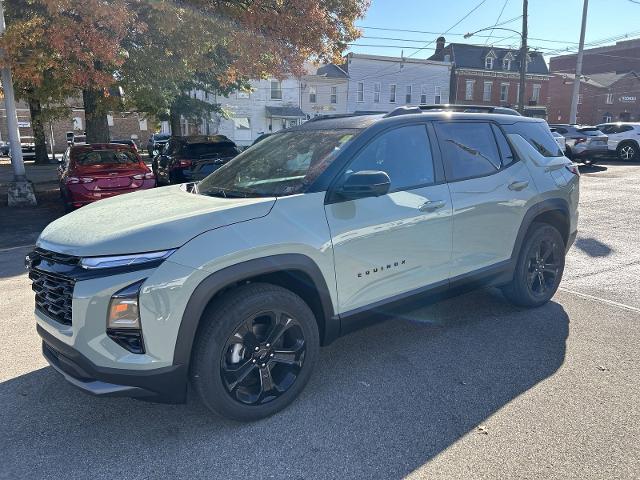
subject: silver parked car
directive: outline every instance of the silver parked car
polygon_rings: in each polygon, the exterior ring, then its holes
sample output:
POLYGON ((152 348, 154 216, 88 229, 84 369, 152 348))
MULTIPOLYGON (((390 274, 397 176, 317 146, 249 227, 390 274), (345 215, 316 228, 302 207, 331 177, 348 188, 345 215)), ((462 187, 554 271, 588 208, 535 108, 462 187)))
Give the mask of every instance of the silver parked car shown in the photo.
POLYGON ((566 156, 577 162, 586 163, 593 163, 600 157, 607 156, 609 152, 608 147, 608 140, 607 136, 594 126, 575 125, 563 124, 552 124, 550 127, 565 137, 566 145, 565 152, 566 156))

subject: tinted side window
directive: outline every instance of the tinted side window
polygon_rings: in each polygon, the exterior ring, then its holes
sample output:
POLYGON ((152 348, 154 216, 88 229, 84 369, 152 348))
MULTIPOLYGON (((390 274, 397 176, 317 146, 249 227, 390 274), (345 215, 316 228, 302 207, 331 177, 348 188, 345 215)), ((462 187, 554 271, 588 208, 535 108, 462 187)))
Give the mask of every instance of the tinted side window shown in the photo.
POLYGON ((620 133, 628 132, 633 130, 633 127, 629 125, 624 125, 620 127, 619 132, 620 133))
POLYGON ((357 155, 348 168, 348 172, 355 172, 365 170, 373 170, 384 171, 389 175, 391 182, 391 191, 400 190, 427 184, 433 183, 435 178, 433 160, 425 125, 413 125, 398 128, 381 134, 373 140, 361 151, 357 155))
POLYGON ((499 170, 502 164, 491 125, 487 123, 446 123, 442 122, 435 125, 439 143, 443 154, 445 173, 448 181, 454 181, 469 178, 489 175, 499 170))
POLYGON ((559 157, 564 155, 560 149, 557 143, 553 137, 548 126, 544 123, 524 122, 518 122, 514 124, 504 126, 506 132, 510 134, 517 134, 522 137, 542 155, 546 157, 559 157))

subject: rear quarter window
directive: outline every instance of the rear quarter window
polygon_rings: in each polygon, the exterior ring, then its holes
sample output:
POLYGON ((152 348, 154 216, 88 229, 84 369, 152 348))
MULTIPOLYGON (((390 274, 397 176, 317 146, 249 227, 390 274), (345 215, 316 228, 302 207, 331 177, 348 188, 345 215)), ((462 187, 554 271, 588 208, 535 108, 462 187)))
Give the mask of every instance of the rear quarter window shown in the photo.
POLYGON ((548 126, 546 123, 532 122, 519 122, 509 125, 504 125, 505 132, 512 134, 517 134, 524 138, 529 144, 545 157, 562 157, 563 153, 554 139, 548 126))

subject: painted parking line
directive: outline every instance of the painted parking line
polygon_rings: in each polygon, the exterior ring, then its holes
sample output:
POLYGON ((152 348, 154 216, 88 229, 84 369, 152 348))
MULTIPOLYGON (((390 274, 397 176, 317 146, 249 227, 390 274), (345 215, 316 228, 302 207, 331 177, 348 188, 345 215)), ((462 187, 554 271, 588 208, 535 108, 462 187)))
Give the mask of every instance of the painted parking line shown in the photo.
POLYGON ((36 246, 34 245, 36 244, 26 244, 28 245, 23 245, 5 248, 0 249, 0 253, 14 250, 27 248, 36 246))
POLYGON ((584 293, 575 291, 561 287, 558 290, 568 293, 584 298, 608 305, 613 306, 635 312, 640 314, 640 308, 635 307, 617 302, 599 297, 584 293))

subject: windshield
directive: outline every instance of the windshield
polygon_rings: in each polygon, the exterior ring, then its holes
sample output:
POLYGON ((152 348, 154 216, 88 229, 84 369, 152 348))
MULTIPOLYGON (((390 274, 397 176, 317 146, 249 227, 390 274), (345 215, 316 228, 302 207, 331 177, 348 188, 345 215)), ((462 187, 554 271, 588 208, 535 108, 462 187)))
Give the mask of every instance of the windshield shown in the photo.
POLYGON ((136 156, 128 151, 120 150, 100 150, 98 151, 92 151, 76 152, 74 156, 75 161, 78 165, 87 166, 109 164, 124 164, 129 165, 138 163, 138 160, 136 156))
POLYGON ((220 142, 216 143, 203 143, 187 144, 183 146, 181 153, 186 157, 195 158, 197 159, 202 158, 224 156, 234 156, 239 153, 235 145, 230 142, 220 142))
POLYGON ((198 193, 205 195, 222 196, 282 196, 300 193, 320 175, 333 161, 341 149, 357 134, 357 130, 337 129, 339 130, 306 130, 283 132, 270 136, 241 154, 233 160, 204 179, 198 186, 198 193))

